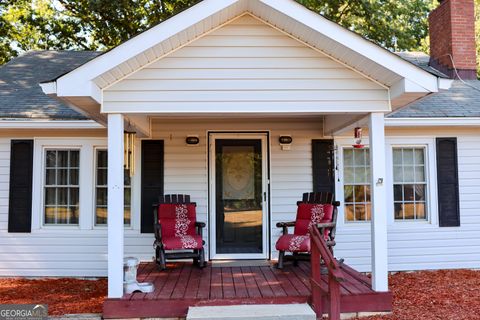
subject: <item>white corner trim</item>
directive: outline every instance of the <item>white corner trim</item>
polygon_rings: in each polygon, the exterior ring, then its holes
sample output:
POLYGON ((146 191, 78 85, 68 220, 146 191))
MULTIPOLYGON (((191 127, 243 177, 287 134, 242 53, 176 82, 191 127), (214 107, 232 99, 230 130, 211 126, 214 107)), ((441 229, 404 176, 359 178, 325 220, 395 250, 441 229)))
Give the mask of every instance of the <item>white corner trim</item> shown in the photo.
POLYGON ((444 117, 440 118, 385 118, 385 127, 404 127, 425 126, 429 127, 436 126, 480 126, 480 117, 467 117, 463 118, 455 117, 444 117))
POLYGON ((92 120, 0 120, 0 129, 100 129, 104 128, 104 126, 92 120))

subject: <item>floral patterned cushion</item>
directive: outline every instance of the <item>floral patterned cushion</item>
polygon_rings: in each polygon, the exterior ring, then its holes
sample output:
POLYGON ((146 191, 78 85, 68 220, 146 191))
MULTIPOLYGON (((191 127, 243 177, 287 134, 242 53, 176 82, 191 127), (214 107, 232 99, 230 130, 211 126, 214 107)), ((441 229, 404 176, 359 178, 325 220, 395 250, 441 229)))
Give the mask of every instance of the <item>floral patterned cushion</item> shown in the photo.
POLYGON ((302 203, 298 205, 297 214, 294 231, 294 235, 305 235, 309 234, 309 228, 314 225, 321 223, 331 222, 333 215, 333 205, 329 204, 310 204, 302 203))
POLYGON ((159 223, 161 224, 162 242, 165 250, 194 249, 201 249, 203 246, 203 242, 201 236, 197 235, 195 226, 196 220, 196 214, 195 205, 191 204, 160 204, 158 210, 159 223))
POLYGON ((297 252, 310 252, 311 245, 310 243, 310 239, 309 235, 300 235, 288 234, 280 237, 276 244, 276 249, 280 251, 297 252))
POLYGON ((203 246, 202 238, 198 235, 184 235, 186 236, 175 237, 177 236, 171 237, 163 237, 162 239, 163 245, 165 250, 169 250, 192 249, 201 249, 203 246))
POLYGON ((193 236, 196 235, 195 227, 196 219, 196 214, 195 205, 191 204, 160 204, 158 210, 158 218, 161 225, 162 238, 171 237, 180 237, 185 235, 189 235, 193 236))
MULTIPOLYGON (((281 235, 276 244, 276 249, 281 251, 296 252, 310 252, 311 247, 309 229, 316 224, 321 223, 331 222, 333 215, 333 205, 327 204, 307 204, 301 203, 297 209, 297 214, 294 231, 294 234, 281 235)), ((328 239, 329 231, 326 229, 324 235, 326 240, 328 239)))

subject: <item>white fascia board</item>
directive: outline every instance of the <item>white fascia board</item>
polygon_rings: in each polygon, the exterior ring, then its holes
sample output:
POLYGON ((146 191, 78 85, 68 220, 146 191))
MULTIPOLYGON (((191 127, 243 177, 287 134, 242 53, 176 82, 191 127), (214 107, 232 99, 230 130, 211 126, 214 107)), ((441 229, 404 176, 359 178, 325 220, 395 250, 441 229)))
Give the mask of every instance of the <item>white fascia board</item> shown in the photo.
POLYGON ((421 93, 426 95, 431 93, 431 92, 422 87, 415 83, 405 78, 400 80, 390 87, 390 96, 392 100, 394 100, 400 97, 405 94, 412 93, 421 93))
POLYGON ((92 120, 6 120, 0 119, 0 129, 101 129, 105 127, 92 120))
POLYGON ((178 33, 239 1, 244 0, 205 0, 175 16, 121 44, 109 51, 93 59, 79 67, 57 79, 57 96, 90 96, 94 97, 96 89, 92 89, 92 80, 104 73, 114 68, 118 65, 126 61, 164 41, 178 33))
POLYGON ((455 117, 444 117, 442 118, 385 118, 385 125, 389 127, 409 127, 426 126, 430 127, 441 126, 480 126, 480 117, 467 117, 463 118, 455 117))
POLYGON ((40 83, 40 87, 41 87, 43 92, 47 95, 52 96, 52 95, 56 95, 57 91, 56 85, 56 81, 50 81, 52 82, 40 83))
POLYGON ((257 0, 282 13, 304 24, 310 28, 326 36, 365 57, 380 64, 395 73, 417 84, 430 92, 438 92, 438 82, 437 77, 406 61, 385 49, 361 37, 361 36, 347 30, 341 26, 311 11, 294 1, 288 0, 257 0))
POLYGON ((442 90, 446 90, 450 89, 451 85, 452 85, 454 80, 452 79, 438 78, 438 85, 439 91, 442 90))

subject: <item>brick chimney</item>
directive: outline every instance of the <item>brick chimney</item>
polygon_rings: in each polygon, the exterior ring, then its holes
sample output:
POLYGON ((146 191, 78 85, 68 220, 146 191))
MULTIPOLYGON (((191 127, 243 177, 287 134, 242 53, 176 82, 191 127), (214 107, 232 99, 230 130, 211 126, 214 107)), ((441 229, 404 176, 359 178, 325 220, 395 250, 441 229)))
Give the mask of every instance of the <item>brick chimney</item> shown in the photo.
POLYGON ((454 66, 462 79, 476 79, 476 62, 475 29, 474 0, 440 0, 440 5, 430 13, 429 17, 430 39, 430 65, 453 78, 457 78, 454 69, 454 66), (454 63, 452 65, 452 58, 454 63))

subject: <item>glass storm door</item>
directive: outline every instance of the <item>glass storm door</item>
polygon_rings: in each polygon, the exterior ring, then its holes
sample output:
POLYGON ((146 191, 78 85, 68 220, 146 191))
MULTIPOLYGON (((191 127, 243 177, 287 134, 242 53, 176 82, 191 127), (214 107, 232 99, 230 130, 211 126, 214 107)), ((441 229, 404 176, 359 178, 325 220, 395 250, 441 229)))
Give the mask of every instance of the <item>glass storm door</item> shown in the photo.
POLYGON ((266 136, 246 134, 237 134, 230 138, 224 135, 215 136, 212 140, 211 163, 211 181, 214 185, 211 189, 211 213, 210 218, 211 224, 210 243, 212 247, 212 259, 267 259, 267 221, 266 154, 265 150, 266 136))

